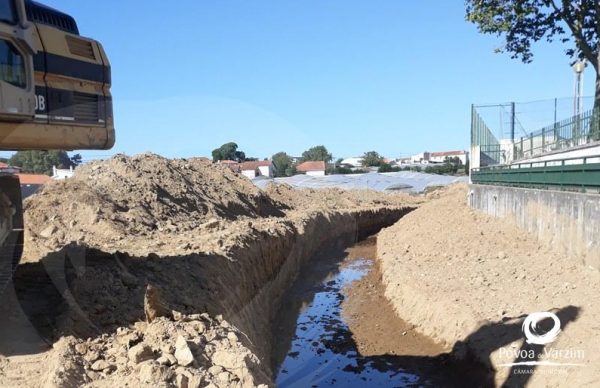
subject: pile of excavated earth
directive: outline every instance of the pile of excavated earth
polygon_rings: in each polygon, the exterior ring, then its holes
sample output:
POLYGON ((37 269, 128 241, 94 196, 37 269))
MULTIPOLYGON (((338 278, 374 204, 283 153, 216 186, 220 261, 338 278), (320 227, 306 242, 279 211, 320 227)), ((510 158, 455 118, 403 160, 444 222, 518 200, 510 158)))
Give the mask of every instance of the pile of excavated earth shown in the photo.
MULTIPOLYGON (((0 358, 0 386, 85 386, 96 387, 129 386, 223 387, 272 385, 270 324, 279 307, 278 302, 302 264, 326 244, 334 242, 353 242, 360 235, 391 225, 424 199, 400 193, 382 194, 368 191, 316 190, 296 190, 282 184, 259 190, 247 179, 224 166, 197 159, 167 159, 151 153, 131 157, 119 155, 109 160, 91 163, 79 168, 72 179, 51 182, 25 202, 25 253, 14 280, 23 312, 31 310, 31 306, 55 304, 47 314, 23 314, 53 347, 44 352, 0 358)), ((21 354, 19 338, 12 345, 1 344, 0 354, 21 354)))
POLYGON ((132 157, 120 155, 106 161, 91 163, 79 168, 72 179, 53 182, 25 203, 26 219, 26 245, 25 260, 35 260, 70 243, 116 252, 121 250, 136 255, 181 253, 187 251, 215 251, 250 227, 259 227, 262 223, 273 224, 291 217, 297 213, 306 214, 311 211, 344 210, 393 205, 404 206, 420 202, 418 198, 400 194, 383 194, 370 191, 345 191, 336 189, 316 190, 312 189, 296 190, 287 185, 271 186, 263 192, 244 177, 235 173, 225 166, 200 159, 168 159, 152 154, 143 154, 132 157))
POLYGON ((467 206, 468 188, 462 184, 434 192, 430 201, 379 234, 377 247, 386 295, 399 315, 414 326, 417 331, 444 345, 457 357, 471 357, 488 368, 490 380, 482 385, 513 386, 563 386, 567 380, 570 386, 597 386, 600 373, 600 330, 597 323, 600 319, 600 308, 596 302, 600 281, 600 273, 595 269, 584 266, 582 258, 570 257, 557 248, 548 246, 518 227, 510 220, 491 217, 467 206), (553 311, 561 321, 562 331, 556 341, 542 348, 525 343, 522 328, 523 319, 531 313, 553 311), (527 373, 506 365, 516 361, 522 362, 541 361, 576 365, 538 367, 537 373, 527 373), (515 357, 532 351, 537 355, 534 360, 515 357))

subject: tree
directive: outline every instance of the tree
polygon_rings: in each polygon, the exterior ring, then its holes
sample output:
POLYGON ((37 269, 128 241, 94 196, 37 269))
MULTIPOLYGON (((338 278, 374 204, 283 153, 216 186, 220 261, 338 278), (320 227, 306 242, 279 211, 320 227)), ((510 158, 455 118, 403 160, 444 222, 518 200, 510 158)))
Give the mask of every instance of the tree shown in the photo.
POLYGON ((531 62, 533 58, 531 47, 532 43, 545 39, 548 43, 557 40, 563 43, 572 43, 565 53, 572 59, 587 60, 593 67, 596 75, 594 108, 600 107, 600 27, 599 23, 600 15, 600 3, 596 0, 582 0, 576 1, 560 0, 486 0, 466 0, 466 20, 477 24, 479 32, 505 37, 504 47, 496 51, 510 53, 512 58, 520 59, 525 63, 531 62))
POLYGON ((386 163, 381 163, 378 169, 378 171, 379 173, 392 172, 393 170, 392 166, 390 164, 386 163))
POLYGON ((291 176, 294 172, 292 168, 293 166, 293 161, 291 157, 284 152, 279 152, 274 154, 271 159, 276 171, 275 172, 276 176, 291 176))
POLYGON ((230 142, 224 144, 220 147, 212 151, 213 161, 230 160, 234 160, 238 162, 242 162, 246 160, 245 152, 238 151, 238 145, 234 142, 230 142))
POLYGON ((327 148, 323 145, 319 145, 311 148, 306 151, 302 153, 302 161, 324 161, 328 163, 333 159, 332 154, 328 152, 327 148))
POLYGON ((8 162, 11 165, 21 167, 23 172, 41 174, 52 175, 53 167, 64 169, 76 167, 83 162, 80 154, 76 154, 71 158, 66 151, 53 150, 51 151, 39 151, 33 150, 31 151, 19 151, 12 155, 8 162))
POLYGON ((379 166, 384 162, 384 158, 379 154, 375 151, 369 151, 364 154, 362 158, 363 158, 362 165, 368 167, 375 167, 379 166))

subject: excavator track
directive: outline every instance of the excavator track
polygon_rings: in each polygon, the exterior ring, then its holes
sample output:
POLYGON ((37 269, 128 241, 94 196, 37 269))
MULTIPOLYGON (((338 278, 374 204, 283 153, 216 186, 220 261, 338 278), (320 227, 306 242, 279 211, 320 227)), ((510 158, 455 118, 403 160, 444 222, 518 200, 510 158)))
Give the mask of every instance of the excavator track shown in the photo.
POLYGON ((1 238, 0 243, 0 294, 3 292, 6 286, 10 281, 22 255, 24 239, 23 232, 23 214, 20 184, 19 179, 15 175, 4 173, 0 173, 0 234, 1 238))
POLYGON ((2 293, 11 280, 18 264, 20 260, 23 249, 23 231, 12 231, 1 248, 0 255, 0 293, 2 293))

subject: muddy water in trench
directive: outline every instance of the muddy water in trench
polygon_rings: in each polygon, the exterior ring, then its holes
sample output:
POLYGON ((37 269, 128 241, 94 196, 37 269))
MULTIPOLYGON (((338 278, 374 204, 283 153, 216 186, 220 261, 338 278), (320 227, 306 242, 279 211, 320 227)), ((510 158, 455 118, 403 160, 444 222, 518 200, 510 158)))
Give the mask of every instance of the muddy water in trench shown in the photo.
POLYGON ((315 258, 300 273, 298 279, 287 294, 275 324, 273 356, 276 382, 279 387, 322 387, 326 386, 355 387, 376 386, 380 387, 447 386, 461 386, 460 373, 451 369, 443 349, 427 338, 412 332, 412 328, 397 317, 383 295, 378 269, 373 266, 376 253, 376 238, 372 237, 346 250, 333 249, 315 258))

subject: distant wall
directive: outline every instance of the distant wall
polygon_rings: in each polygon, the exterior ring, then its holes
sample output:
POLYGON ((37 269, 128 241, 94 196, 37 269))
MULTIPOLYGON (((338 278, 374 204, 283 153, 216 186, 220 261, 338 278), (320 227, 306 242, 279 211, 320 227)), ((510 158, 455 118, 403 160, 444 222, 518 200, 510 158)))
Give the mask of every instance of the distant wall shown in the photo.
POLYGON ((481 185, 470 185, 469 200, 470 206, 491 215, 499 217, 506 217, 514 219, 519 226, 559 249, 563 250, 570 259, 600 269, 600 195, 543 190, 481 185))

